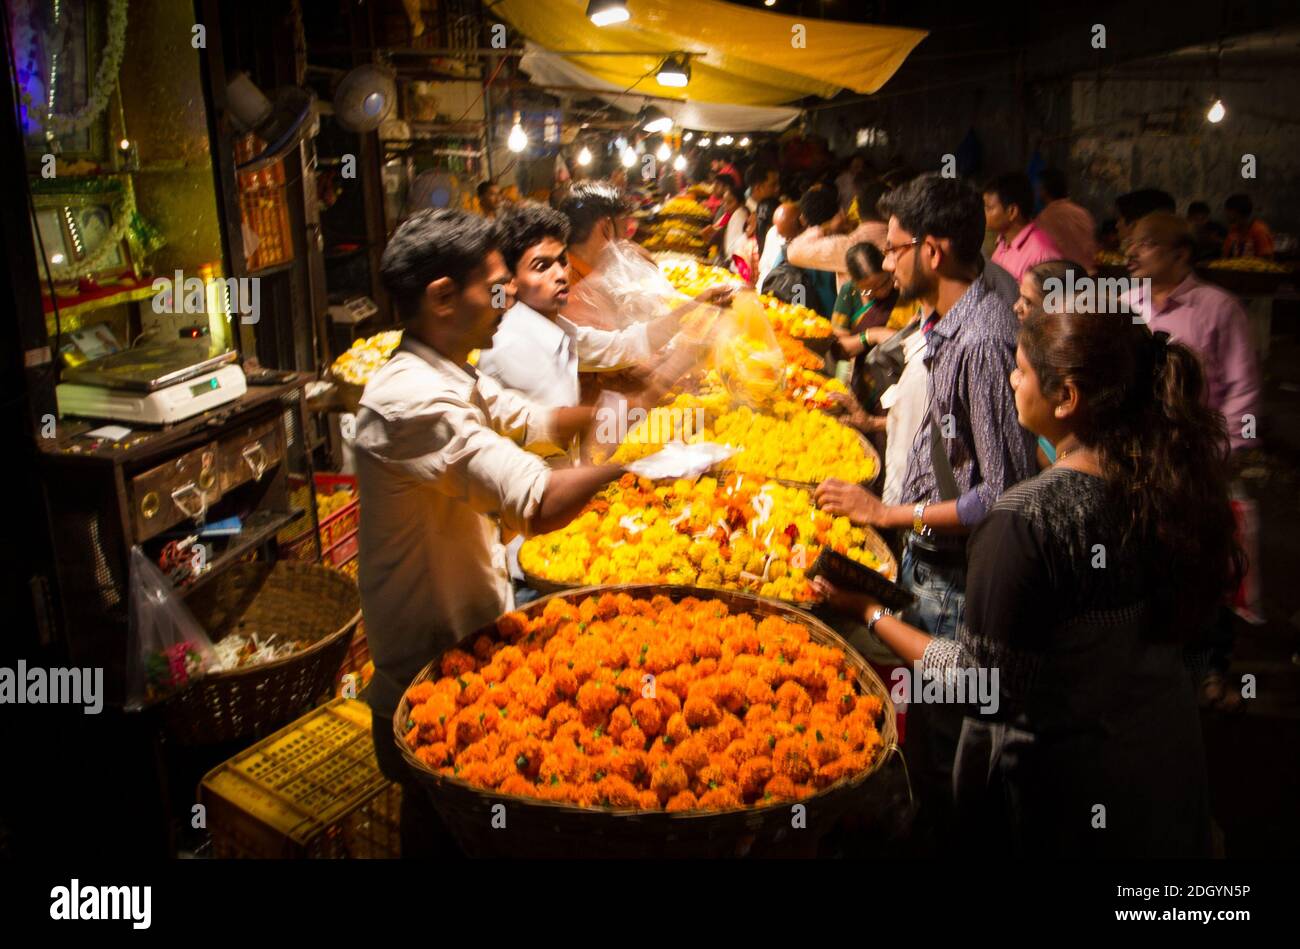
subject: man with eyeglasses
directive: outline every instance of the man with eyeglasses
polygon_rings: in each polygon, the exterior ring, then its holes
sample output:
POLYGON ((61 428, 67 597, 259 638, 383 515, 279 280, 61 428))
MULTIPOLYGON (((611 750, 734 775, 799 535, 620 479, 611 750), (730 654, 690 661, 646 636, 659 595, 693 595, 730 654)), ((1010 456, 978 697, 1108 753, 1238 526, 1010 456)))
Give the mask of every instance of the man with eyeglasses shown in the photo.
MULTIPOLYGON (((882 206, 889 218, 883 266, 894 273, 902 300, 918 300, 929 314, 921 327, 926 339, 927 413, 912 439, 900 504, 888 505, 860 486, 829 479, 817 488, 819 506, 863 525, 908 530, 899 582, 918 598, 904 617, 937 638, 954 638, 965 613, 965 538, 1003 492, 1036 472, 1034 437, 1020 426, 1009 378, 1014 367, 1018 322, 1010 306, 982 276, 983 205, 981 195, 964 182, 934 174, 922 176, 888 194, 882 206)), ((929 826, 941 833, 951 809, 951 772, 961 718, 960 706, 918 705, 909 708, 908 741, 922 806, 930 812, 929 826)), ((836 594, 852 612, 851 594, 836 594)), ((877 610, 868 628, 885 614, 877 610)))

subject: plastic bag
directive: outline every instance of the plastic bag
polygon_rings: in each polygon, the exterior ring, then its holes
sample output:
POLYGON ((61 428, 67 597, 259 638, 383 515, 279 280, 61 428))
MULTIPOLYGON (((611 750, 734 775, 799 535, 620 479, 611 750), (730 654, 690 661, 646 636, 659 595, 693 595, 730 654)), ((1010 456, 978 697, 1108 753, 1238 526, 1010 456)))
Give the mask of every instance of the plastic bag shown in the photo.
POLYGON ((752 405, 764 404, 776 396, 781 386, 785 368, 784 356, 761 299, 752 291, 742 291, 734 297, 731 309, 721 320, 714 346, 714 361, 724 385, 733 396, 752 405))
POLYGON ((137 547, 133 547, 130 559, 130 600, 127 675, 127 709, 136 710, 166 698, 204 675, 214 659, 213 647, 208 636, 161 570, 137 547))
POLYGON ((684 296, 676 291, 654 262, 646 258, 640 247, 628 241, 615 241, 607 245, 591 274, 580 282, 571 292, 569 302, 564 311, 565 317, 575 323, 609 329, 621 329, 635 324, 647 322, 665 314, 685 300, 684 296))
POLYGON ((653 480, 676 479, 691 479, 699 476, 734 455, 737 451, 736 447, 710 442, 698 442, 690 444, 679 442, 669 442, 660 450, 627 465, 626 470, 635 475, 653 480))

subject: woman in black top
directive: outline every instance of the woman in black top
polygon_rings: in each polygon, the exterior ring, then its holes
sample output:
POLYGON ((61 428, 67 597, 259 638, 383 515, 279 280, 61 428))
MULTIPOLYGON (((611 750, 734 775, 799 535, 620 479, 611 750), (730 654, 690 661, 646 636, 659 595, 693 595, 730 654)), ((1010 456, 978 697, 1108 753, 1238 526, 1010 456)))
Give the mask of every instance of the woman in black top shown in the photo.
POLYGON ((1057 463, 1003 495, 969 540, 966 621, 956 641, 935 639, 889 615, 867 598, 818 582, 839 606, 862 615, 901 658, 955 682, 957 675, 997 670, 998 702, 967 710, 954 766, 954 791, 963 830, 983 844, 1021 855, 1207 856, 1210 841, 1207 782, 1192 675, 1184 661, 1184 640, 1221 601, 1241 569, 1228 498, 1228 444, 1222 418, 1203 405, 1204 374, 1193 352, 1125 316, 1036 312, 1022 326, 1012 380, 1021 425, 1053 442, 1057 463))

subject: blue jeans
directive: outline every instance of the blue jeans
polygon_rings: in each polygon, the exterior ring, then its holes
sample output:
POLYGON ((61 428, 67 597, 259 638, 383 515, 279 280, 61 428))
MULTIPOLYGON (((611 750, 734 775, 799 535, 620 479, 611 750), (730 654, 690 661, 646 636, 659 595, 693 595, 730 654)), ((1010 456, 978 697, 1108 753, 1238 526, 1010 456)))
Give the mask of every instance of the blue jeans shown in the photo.
POLYGON ((939 638, 955 639, 960 623, 964 620, 966 569, 965 564, 939 567, 921 561, 915 556, 910 539, 903 553, 899 584, 917 597, 916 602, 903 613, 903 620, 939 638))
MULTIPOLYGON (((915 831, 922 846, 937 854, 945 854, 953 844, 952 774, 963 716, 962 707, 957 705, 913 703, 908 706, 904 750, 919 807, 915 831)), ((916 602, 901 615, 904 620, 937 638, 954 639, 964 618, 966 570, 965 563, 937 566, 917 559, 910 539, 903 553, 899 583, 917 597, 916 602)))

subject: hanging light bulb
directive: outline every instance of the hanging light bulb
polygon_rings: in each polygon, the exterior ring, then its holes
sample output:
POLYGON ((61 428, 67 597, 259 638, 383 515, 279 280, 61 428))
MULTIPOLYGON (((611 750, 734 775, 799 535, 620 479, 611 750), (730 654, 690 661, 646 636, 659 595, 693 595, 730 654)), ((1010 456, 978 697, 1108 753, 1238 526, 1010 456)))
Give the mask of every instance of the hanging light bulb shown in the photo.
POLYGON ((673 159, 673 169, 679 172, 685 170, 687 162, 683 155, 679 154, 673 159))
POLYGON ((520 120, 520 116, 516 112, 513 126, 509 134, 507 141, 507 146, 510 151, 517 153, 524 151, 528 144, 528 138, 521 125, 520 120))
POLYGON ((636 153, 630 148, 625 148, 621 154, 621 163, 626 168, 631 168, 636 162, 636 153))
POLYGON ((627 21, 631 17, 627 7, 626 0, 590 0, 587 6, 587 17, 597 28, 627 21))
POLYGON ((682 142, 690 142, 693 138, 693 132, 687 130, 682 137, 682 142))
POLYGON ((707 137, 700 139, 700 146, 704 148, 708 148, 712 145, 712 140, 707 137))
POLYGON ((659 148, 656 153, 656 157, 660 162, 664 162, 668 161, 672 154, 672 150, 665 141, 659 148))
POLYGON ((738 143, 740 147, 745 148, 749 146, 751 141, 749 137, 745 136, 740 139, 739 143, 738 143))
POLYGON ((1222 121, 1226 116, 1226 109, 1221 99, 1216 99, 1207 112, 1206 117, 1209 122, 1216 124, 1222 121))
POLYGON ((590 165, 592 158, 592 154, 589 149, 584 144, 577 157, 578 165, 585 166, 590 165))

